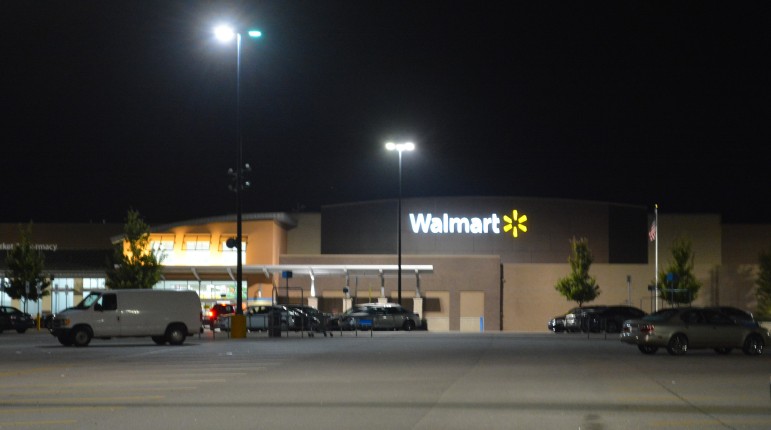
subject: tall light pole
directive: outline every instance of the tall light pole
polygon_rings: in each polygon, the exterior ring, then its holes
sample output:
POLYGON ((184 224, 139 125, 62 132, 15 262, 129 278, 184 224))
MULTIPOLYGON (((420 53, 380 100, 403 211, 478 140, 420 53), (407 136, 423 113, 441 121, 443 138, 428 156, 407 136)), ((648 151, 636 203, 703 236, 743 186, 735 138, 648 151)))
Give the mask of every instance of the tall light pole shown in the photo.
MULTIPOLYGON (((244 180, 244 173, 250 171, 249 165, 243 163, 243 143, 241 133, 241 101, 240 86, 242 37, 240 32, 227 25, 220 25, 214 28, 214 34, 221 42, 228 42, 234 38, 236 39, 236 52, 237 56, 236 73, 236 128, 237 150, 237 163, 235 171, 230 168, 228 173, 233 177, 234 183, 230 186, 236 195, 237 216, 236 225, 237 230, 233 245, 229 239, 228 246, 235 245, 237 262, 236 281, 236 294, 237 298, 236 313, 239 317, 238 324, 234 319, 232 333, 234 337, 245 337, 245 321, 241 321, 243 316, 242 284, 243 280, 242 259, 242 204, 241 191, 249 186, 249 182, 244 180), (243 336, 240 329, 235 326, 243 324, 243 336)), ((261 31, 251 30, 247 34, 254 39, 262 36, 261 31)))
POLYGON ((401 306, 402 300, 402 251, 401 238, 402 232, 401 228, 402 210, 402 153, 405 151, 413 151, 415 147, 414 143, 410 142, 401 143, 387 142, 385 146, 388 151, 398 151, 399 181, 398 206, 397 223, 397 247, 398 259, 397 280, 398 302, 401 306))

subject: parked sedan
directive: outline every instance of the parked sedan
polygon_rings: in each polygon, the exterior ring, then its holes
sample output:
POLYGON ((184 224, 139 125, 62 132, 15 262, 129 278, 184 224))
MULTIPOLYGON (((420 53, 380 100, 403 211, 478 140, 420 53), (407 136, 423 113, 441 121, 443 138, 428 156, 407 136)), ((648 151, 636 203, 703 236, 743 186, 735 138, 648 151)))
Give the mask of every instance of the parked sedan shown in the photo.
POLYGON ((30 314, 24 312, 14 307, 8 306, 0 306, 0 334, 3 330, 10 329, 16 330, 19 333, 23 333, 28 329, 35 327, 35 321, 30 314))
POLYGON ((345 330, 359 329, 360 330, 401 330, 410 331, 423 325, 419 315, 397 304, 391 303, 379 304, 381 303, 372 303, 368 304, 355 306, 341 316, 339 320, 340 327, 345 330))
POLYGON ((664 309, 639 319, 625 321, 620 336, 622 342, 634 345, 644 354, 653 354, 661 347, 666 348, 670 355, 684 355, 689 349, 710 348, 721 354, 726 354, 739 347, 748 355, 761 355, 769 339, 768 331, 760 327, 749 327, 736 322, 726 314, 712 308, 685 307, 664 309))
POLYGON ((350 330, 353 328, 350 324, 351 314, 365 312, 366 308, 376 305, 376 303, 360 303, 354 305, 342 313, 330 316, 327 321, 327 327, 331 330, 350 330), (341 323, 346 320, 346 325, 341 323))

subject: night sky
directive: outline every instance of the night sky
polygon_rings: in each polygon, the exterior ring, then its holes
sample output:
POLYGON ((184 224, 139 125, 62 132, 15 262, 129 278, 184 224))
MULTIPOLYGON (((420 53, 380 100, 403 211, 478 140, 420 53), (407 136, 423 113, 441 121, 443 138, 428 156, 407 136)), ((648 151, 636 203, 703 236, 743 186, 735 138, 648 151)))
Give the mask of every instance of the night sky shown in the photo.
POLYGON ((398 156, 383 149, 386 140, 414 140, 418 150, 403 157, 403 197, 492 195, 596 200, 659 207, 659 213, 718 213, 726 223, 771 223, 771 167, 769 162, 771 85, 771 14, 763 2, 674 2, 306 0, 220 2, 210 1, 12 1, 2 2, 2 134, 0 222, 123 222, 128 209, 137 209, 149 225, 236 213, 235 194, 229 191, 227 169, 237 165, 236 48, 213 39, 213 25, 235 17, 244 29, 260 28, 262 39, 243 39, 241 66, 241 117, 244 161, 252 165, 251 188, 243 193, 243 212, 312 211, 329 204, 398 197, 398 156))

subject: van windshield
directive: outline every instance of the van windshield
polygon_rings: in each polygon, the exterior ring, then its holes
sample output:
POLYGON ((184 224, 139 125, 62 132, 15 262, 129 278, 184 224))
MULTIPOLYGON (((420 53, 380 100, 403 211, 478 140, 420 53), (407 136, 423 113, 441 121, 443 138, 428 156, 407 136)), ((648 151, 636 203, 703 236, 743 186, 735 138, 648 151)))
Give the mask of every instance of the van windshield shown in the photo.
POLYGON ((74 309, 85 309, 89 308, 101 297, 101 293, 91 293, 74 307, 74 309))

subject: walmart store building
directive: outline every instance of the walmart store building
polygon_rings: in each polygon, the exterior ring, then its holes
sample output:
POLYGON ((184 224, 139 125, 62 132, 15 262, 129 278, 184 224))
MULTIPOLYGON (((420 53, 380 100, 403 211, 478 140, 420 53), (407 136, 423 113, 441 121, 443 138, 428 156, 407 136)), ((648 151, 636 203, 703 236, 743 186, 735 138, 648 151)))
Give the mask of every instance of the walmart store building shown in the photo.
MULTIPOLYGON (((594 260, 590 270, 602 290, 594 304, 630 304, 648 311, 659 307, 648 288, 655 278, 656 246, 647 237, 653 214, 649 207, 603 202, 513 197, 445 197, 402 199, 402 220, 397 220, 398 200, 371 201, 325 206, 320 213, 249 213, 243 215, 244 302, 309 303, 327 312, 341 312, 356 302, 399 301, 398 227, 401 223, 401 303, 422 315, 430 331, 546 331, 546 321, 576 305, 558 294, 553 286, 569 273, 570 239, 587 238, 594 260)), ((771 246, 771 225, 724 225, 717 214, 668 214, 660 209, 658 220, 659 270, 669 265, 671 243, 677 238, 686 237, 693 245, 695 276, 703 284, 695 305, 721 304, 755 310, 755 285, 759 254, 771 246)), ((164 275, 156 288, 196 290, 205 305, 223 301, 235 304, 236 252, 224 244, 236 234, 235 216, 230 215, 151 226, 151 244, 164 251, 164 275)), ((32 224, 32 243, 45 257, 45 272, 54 275, 52 294, 39 303, 20 303, 0 294, 0 301, 35 313, 55 312, 76 303, 91 290, 103 289, 106 258, 121 240, 123 224, 32 224)), ((18 224, 0 224, 0 250, 9 250, 18 240, 18 224)), ((5 258, 1 258, 0 272, 6 271, 5 258)))

